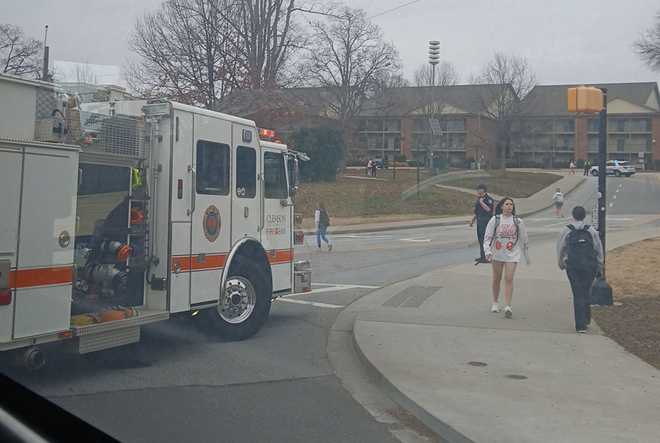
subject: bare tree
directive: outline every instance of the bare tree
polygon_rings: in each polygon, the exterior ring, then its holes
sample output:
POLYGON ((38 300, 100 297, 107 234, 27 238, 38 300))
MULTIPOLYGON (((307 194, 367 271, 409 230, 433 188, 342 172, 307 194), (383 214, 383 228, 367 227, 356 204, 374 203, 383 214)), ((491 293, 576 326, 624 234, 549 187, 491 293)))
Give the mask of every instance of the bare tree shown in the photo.
POLYGON ((436 67, 435 80, 433 78, 433 71, 431 65, 427 64, 420 65, 414 73, 414 84, 418 87, 435 85, 436 86, 449 86, 456 85, 459 81, 459 76, 453 64, 446 61, 441 63, 436 67))
POLYGON ((529 93, 536 83, 535 77, 526 59, 522 57, 496 53, 491 61, 486 64, 480 75, 474 79, 478 83, 489 85, 484 91, 481 98, 481 107, 484 115, 495 121, 496 125, 496 150, 497 166, 502 167, 511 151, 514 127, 514 123, 520 113, 521 100, 529 93))
POLYGON ((383 86, 383 79, 396 79, 400 66, 398 53, 393 45, 384 41, 379 27, 368 20, 364 11, 358 9, 344 8, 324 21, 315 21, 311 23, 312 35, 306 59, 306 72, 312 84, 328 88, 333 99, 329 105, 338 116, 344 129, 359 112, 365 98, 374 94, 383 86))
POLYGON ((138 62, 130 63, 127 67, 129 85, 144 95, 164 94, 186 102, 211 107, 234 88, 270 88, 285 84, 299 74, 292 61, 294 53, 305 43, 295 20, 299 14, 322 11, 310 4, 315 0, 279 0, 167 0, 158 12, 148 14, 136 24, 131 43, 132 48, 142 59, 138 62))
POLYGON ((42 43, 32 38, 27 38, 20 27, 7 24, 0 24, 0 72, 10 74, 21 76, 30 76, 39 77, 41 68, 41 63, 40 56, 42 48, 42 43))
POLYGON ((635 47, 636 51, 640 56, 652 69, 660 71, 660 11, 656 15, 655 25, 644 33, 635 43, 635 47))
POLYGON ((128 85, 143 96, 164 95, 183 102, 211 107, 230 89, 239 84, 235 38, 230 38, 229 26, 224 17, 230 13, 225 10, 232 10, 233 0, 167 0, 159 11, 147 14, 137 22, 130 43, 131 47, 142 59, 138 62, 129 63, 126 68, 128 85))

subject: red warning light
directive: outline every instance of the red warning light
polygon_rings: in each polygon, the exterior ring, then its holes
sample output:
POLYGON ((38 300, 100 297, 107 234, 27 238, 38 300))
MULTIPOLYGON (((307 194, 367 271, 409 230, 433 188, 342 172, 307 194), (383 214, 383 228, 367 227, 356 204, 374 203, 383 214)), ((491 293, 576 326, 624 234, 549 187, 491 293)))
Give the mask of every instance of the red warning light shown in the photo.
POLYGON ((259 131, 259 135, 260 139, 273 139, 277 136, 276 135, 275 131, 270 129, 260 128, 259 131))

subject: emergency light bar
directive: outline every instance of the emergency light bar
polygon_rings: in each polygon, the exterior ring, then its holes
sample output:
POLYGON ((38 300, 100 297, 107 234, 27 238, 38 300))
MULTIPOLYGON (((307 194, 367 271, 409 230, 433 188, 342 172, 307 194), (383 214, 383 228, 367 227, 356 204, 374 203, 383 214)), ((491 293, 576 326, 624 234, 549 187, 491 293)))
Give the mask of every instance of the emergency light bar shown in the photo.
POLYGON ((260 139, 265 140, 271 140, 275 139, 276 135, 275 131, 270 129, 260 128, 259 129, 259 135, 260 139))

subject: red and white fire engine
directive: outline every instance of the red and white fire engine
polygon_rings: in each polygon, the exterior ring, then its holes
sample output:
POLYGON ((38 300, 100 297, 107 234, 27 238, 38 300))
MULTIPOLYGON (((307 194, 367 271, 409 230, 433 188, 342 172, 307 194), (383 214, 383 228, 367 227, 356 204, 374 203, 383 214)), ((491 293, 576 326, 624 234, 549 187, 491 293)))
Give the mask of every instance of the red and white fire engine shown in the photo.
POLYGON ((84 104, 50 84, 0 75, 0 229, 0 352, 23 348, 26 363, 34 368, 44 363, 40 345, 67 340, 78 353, 86 353, 139 341, 141 325, 164 320, 176 315, 195 315, 196 322, 231 339, 244 339, 256 333, 268 318, 273 297, 294 291, 294 280, 309 288, 309 270, 294 271, 294 239, 301 237, 294 229, 293 195, 296 185, 298 159, 305 157, 274 141, 266 141, 253 121, 174 102, 125 101, 84 104))

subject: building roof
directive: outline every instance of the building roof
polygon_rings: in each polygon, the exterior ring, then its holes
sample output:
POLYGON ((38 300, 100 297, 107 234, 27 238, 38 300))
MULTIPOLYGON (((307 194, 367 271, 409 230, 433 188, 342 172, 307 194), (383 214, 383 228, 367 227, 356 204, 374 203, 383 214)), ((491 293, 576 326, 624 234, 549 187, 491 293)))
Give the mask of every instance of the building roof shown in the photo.
MULTIPOLYGON (((567 109, 567 88, 581 85, 536 85, 523 101, 522 114, 530 116, 552 116, 571 115, 567 109)), ((660 112, 656 105, 660 102, 657 83, 653 82, 644 82, 640 83, 616 83, 590 84, 588 85, 608 89, 608 103, 618 100, 622 100, 638 107, 647 109, 649 113, 660 112)))
POLYGON ((438 86, 434 87, 403 87, 387 89, 382 95, 366 102, 360 114, 361 117, 376 116, 404 116, 410 114, 419 109, 434 103, 441 103, 470 114, 482 114, 488 106, 501 92, 503 86, 492 84, 476 84, 472 85, 438 86))
POLYGON ((272 89, 238 90, 233 92, 226 97, 216 106, 216 110, 224 113, 246 117, 265 112, 280 112, 284 111, 288 114, 299 114, 329 117, 328 105, 332 100, 332 96, 327 88, 311 87, 309 88, 288 88, 272 89))

